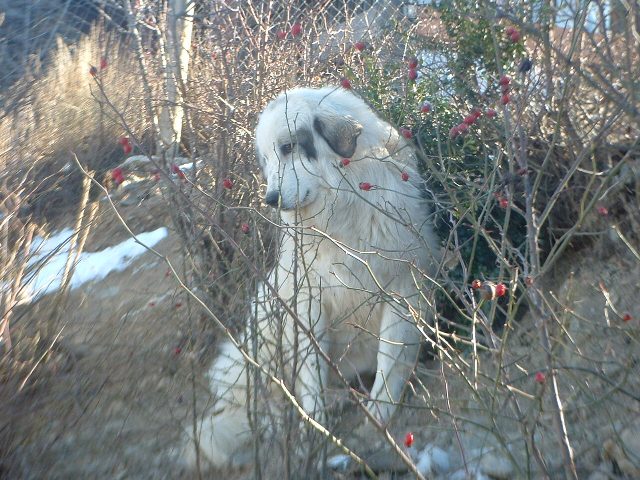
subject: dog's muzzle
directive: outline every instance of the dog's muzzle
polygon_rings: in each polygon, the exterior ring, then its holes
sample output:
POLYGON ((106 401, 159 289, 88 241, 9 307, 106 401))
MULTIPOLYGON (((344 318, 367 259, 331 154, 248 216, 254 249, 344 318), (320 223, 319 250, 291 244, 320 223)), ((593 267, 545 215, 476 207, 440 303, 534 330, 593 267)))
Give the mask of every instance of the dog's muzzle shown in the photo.
POLYGON ((265 203, 270 206, 274 208, 278 206, 280 194, 279 191, 269 191, 265 196, 265 203))

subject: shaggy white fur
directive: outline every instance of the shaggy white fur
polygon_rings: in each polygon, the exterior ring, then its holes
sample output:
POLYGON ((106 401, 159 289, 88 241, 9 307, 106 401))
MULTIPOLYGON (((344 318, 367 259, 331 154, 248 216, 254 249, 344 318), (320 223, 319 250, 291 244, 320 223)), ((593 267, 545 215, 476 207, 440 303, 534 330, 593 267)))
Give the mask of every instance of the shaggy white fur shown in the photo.
MULTIPOLYGON (((269 289, 262 285, 257 309, 260 313, 244 334, 249 341, 259 333, 258 363, 274 372, 278 357, 286 369, 277 375, 295 378, 295 393, 306 412, 320 421, 324 418, 324 388, 336 380, 318 347, 338 366, 342 375, 350 381, 367 372, 375 375, 368 408, 381 422, 389 422, 415 364, 421 336, 416 324, 426 321, 422 274, 432 272, 441 252, 432 229, 413 150, 391 125, 380 119, 362 100, 346 90, 330 87, 319 89, 300 88, 283 93, 266 107, 257 123, 256 140, 258 158, 268 184, 265 202, 279 208, 282 224, 278 263, 268 278, 280 298, 289 304, 297 315, 273 316, 273 305, 279 303, 269 289), (318 344, 310 341, 305 331, 312 332, 318 344)), ((247 414, 248 377, 242 355, 231 343, 224 343, 209 373, 211 391, 216 395, 216 405, 202 423, 199 444, 203 456, 216 466, 247 462, 251 430, 247 414)))

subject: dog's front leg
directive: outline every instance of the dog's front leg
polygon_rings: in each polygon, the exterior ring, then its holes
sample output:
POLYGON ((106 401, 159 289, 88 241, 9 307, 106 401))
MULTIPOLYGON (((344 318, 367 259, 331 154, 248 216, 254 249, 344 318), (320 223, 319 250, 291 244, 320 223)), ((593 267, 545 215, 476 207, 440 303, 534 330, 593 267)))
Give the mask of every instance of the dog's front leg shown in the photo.
POLYGON ((328 365, 318 348, 327 353, 328 340, 326 333, 326 323, 322 314, 320 301, 312 298, 307 301, 301 302, 298 306, 299 315, 297 333, 298 340, 297 365, 298 376, 296 380, 296 389, 305 412, 317 420, 322 421, 324 409, 323 391, 326 386, 328 371, 328 365))
POLYGON ((384 308, 380 331, 380 337, 378 349, 376 374, 371 393, 372 403, 369 408, 371 413, 384 424, 389 421, 402 397, 408 380, 415 367, 419 349, 419 333, 412 321, 412 318, 393 304, 386 304, 384 308))

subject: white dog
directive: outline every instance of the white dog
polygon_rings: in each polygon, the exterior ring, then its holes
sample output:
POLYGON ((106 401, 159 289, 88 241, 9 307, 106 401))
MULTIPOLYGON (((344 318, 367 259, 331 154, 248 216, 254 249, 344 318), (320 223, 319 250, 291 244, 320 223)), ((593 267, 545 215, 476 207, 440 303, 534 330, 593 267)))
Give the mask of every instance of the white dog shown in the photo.
MULTIPOLYGON (((391 125, 380 119, 361 99, 341 88, 300 89, 285 92, 269 104, 261 114, 256 131, 257 156, 267 181, 266 203, 279 209, 282 223, 278 263, 267 280, 274 288, 261 287, 258 304, 259 316, 246 330, 247 352, 250 356, 256 331, 260 336, 256 361, 265 370, 275 372, 277 357, 286 366, 275 374, 290 381, 300 404, 310 416, 323 421, 324 389, 341 376, 334 373, 337 366, 344 380, 352 381, 364 373, 375 374, 367 409, 386 425, 400 400, 417 358, 425 301, 420 288, 425 274, 433 273, 440 250, 433 232, 413 150, 391 125), (278 320, 272 313, 274 304, 286 313, 278 320)), ((204 419, 198 439, 201 454, 216 466, 244 463, 251 448, 244 448, 252 436, 247 410, 248 395, 253 395, 242 354, 229 342, 225 342, 209 373, 210 387, 217 399, 212 413, 204 419)))

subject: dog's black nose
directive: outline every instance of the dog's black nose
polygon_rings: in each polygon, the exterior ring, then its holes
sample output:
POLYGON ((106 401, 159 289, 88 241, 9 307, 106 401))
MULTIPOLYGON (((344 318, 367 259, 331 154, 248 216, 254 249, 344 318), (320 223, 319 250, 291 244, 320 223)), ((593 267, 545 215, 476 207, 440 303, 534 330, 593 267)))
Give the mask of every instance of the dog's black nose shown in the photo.
POLYGON ((279 191, 271 191, 266 193, 265 199, 265 203, 270 206, 275 207, 279 206, 278 205, 279 197, 280 196, 279 191))

